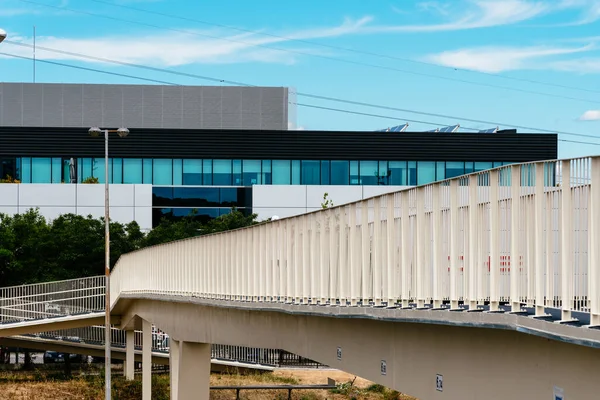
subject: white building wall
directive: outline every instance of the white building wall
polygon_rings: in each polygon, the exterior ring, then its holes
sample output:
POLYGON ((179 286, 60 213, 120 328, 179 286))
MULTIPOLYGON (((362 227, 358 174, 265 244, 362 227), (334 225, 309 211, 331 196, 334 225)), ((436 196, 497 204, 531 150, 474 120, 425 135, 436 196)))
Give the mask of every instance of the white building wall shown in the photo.
POLYGON ((324 193, 328 193, 328 197, 336 206, 349 203, 378 195, 405 189, 410 186, 339 186, 317 185, 254 185, 253 190, 253 212, 258 214, 258 221, 276 216, 283 218, 321 209, 324 193))
MULTIPOLYGON (((54 219, 60 215, 70 213, 84 216, 91 215, 95 218, 104 216, 104 185, 98 184, 0 184, 0 213, 12 215, 19 213, 23 213, 32 208, 39 208, 41 214, 49 220, 54 219)), ((115 184, 110 186, 110 214, 113 221, 123 223, 137 221, 142 230, 150 230, 152 226, 152 185, 115 184)))

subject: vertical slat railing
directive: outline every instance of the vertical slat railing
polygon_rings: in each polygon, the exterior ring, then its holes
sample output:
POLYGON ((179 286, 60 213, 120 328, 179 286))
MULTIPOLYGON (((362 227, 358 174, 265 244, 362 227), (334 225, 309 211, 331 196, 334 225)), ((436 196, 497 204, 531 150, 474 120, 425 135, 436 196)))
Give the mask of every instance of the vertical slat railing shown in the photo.
POLYGON ((571 320, 572 286, 573 259, 572 244, 573 239, 572 224, 572 218, 573 214, 572 205, 571 174, 571 160, 561 162, 562 177, 561 196, 561 255, 562 259, 561 266, 561 297, 562 321, 566 322, 571 320))
POLYGON ((544 196, 544 163, 537 163, 535 166, 535 180, 534 209, 535 213, 534 232, 531 232, 534 236, 535 266, 535 316, 541 316, 545 315, 545 278, 544 273, 545 269, 544 248, 544 196))
MULTIPOLYGON (((124 256, 113 273, 112 299, 122 292, 153 292, 201 296, 223 300, 284 301, 305 304, 395 305, 439 308, 448 301, 451 309, 468 308, 474 310, 486 303, 492 312, 503 311, 500 305, 509 304, 512 312, 524 312, 523 305, 534 308, 535 316, 546 316, 545 307, 559 307, 562 311, 561 322, 576 322, 572 312, 590 312, 590 325, 600 325, 599 253, 597 244, 600 227, 600 183, 600 162, 598 157, 582 159, 515 164, 410 189, 258 226, 155 247, 124 256)), ((10 301, 2 298, 2 321, 20 311, 27 318, 43 311, 33 303, 26 309, 14 298, 43 297, 43 287, 12 288, 10 301)), ((66 301, 72 309, 78 307, 77 298, 66 301)), ((96 301, 83 300, 84 308, 96 301)))
POLYGON ((600 326, 600 250, 599 246, 600 234, 600 158, 593 158, 591 161, 591 185, 589 207, 590 207, 589 236, 589 275, 590 287, 589 291, 590 303, 590 326, 596 327, 600 326))

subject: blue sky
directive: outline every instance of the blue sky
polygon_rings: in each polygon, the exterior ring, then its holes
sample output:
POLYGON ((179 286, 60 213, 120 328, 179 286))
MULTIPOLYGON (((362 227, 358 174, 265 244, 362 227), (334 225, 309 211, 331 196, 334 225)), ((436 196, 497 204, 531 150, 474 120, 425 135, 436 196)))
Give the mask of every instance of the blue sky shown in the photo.
MULTIPOLYGON (((504 128, 517 125, 592 136, 560 135, 560 157, 600 154, 600 0, 398 0, 262 1, 232 0, 0 0, 0 25, 10 36, 0 47, 0 52, 31 58, 32 49, 15 43, 31 44, 34 24, 37 32, 37 60, 62 63, 180 84, 221 84, 205 80, 81 58, 40 49, 42 47, 249 84, 294 87, 299 92, 388 107, 387 109, 298 96, 298 103, 383 116, 383 118, 298 106, 298 125, 304 129, 374 130, 409 122, 411 130, 429 130, 440 124, 482 129, 496 125, 466 119, 497 122, 504 128)), ((37 82, 144 83, 135 79, 41 63, 36 64, 37 82)), ((0 55, 0 81, 31 82, 32 61, 0 55)))

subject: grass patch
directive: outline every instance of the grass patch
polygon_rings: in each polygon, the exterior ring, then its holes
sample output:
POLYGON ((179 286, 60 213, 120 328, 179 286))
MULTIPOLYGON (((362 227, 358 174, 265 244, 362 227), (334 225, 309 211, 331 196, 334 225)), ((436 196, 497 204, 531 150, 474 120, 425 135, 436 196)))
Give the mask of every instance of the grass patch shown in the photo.
MULTIPOLYGON (((376 384, 355 378, 347 374, 335 376, 336 372, 330 371, 302 371, 286 370, 273 373, 236 374, 228 373, 211 375, 210 382, 211 386, 286 385, 309 384, 323 384, 331 373, 339 382, 343 379, 348 381, 339 384, 335 390, 293 390, 292 395, 293 400, 412 400, 414 399, 376 384)), ((102 371, 95 375, 66 376, 60 371, 51 371, 35 370, 33 371, 15 371, 0 373, 0 400, 28 400, 32 399, 61 400, 75 399, 104 400, 104 380, 102 371)), ((136 375, 136 380, 128 381, 122 376, 113 375, 112 384, 112 396, 114 400, 139 400, 142 395, 141 375, 136 375)), ((152 379, 152 400, 166 400, 170 398, 170 379, 168 374, 153 374, 152 379)), ((259 391, 241 390, 242 400, 287 400, 287 390, 276 389, 259 391)), ((210 400, 230 400, 235 398, 235 391, 211 391, 210 400)))

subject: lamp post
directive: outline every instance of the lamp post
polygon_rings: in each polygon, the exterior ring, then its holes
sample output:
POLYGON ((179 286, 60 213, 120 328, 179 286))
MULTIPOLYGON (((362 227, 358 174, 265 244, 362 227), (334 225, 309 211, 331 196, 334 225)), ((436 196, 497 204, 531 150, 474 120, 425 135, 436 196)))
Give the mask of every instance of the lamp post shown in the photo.
POLYGON ((0 43, 6 39, 7 35, 6 31, 5 31, 1 29, 0 30, 0 43))
POLYGON ((110 309, 110 236, 109 229, 110 223, 109 200, 109 183, 108 152, 108 145, 109 133, 116 133, 123 138, 129 134, 128 128, 120 128, 115 130, 103 129, 96 127, 91 127, 88 132, 93 137, 97 137, 104 132, 105 146, 105 400, 111 400, 111 332, 110 309))

